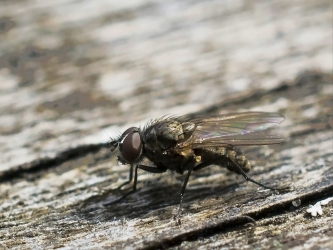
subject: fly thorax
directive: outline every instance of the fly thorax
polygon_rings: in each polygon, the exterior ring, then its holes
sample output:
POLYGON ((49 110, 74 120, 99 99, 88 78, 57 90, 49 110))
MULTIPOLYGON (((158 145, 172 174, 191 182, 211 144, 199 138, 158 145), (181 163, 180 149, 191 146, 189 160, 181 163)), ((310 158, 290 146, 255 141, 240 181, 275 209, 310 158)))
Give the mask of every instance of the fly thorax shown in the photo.
POLYGON ((183 135, 183 131, 182 126, 179 122, 174 121, 174 122, 167 123, 159 128, 159 130, 156 134, 158 143, 162 149, 168 149, 176 145, 179 138, 183 135))
POLYGON ((185 122, 181 124, 182 128, 182 134, 179 135, 179 139, 178 143, 180 143, 186 141, 192 136, 193 132, 194 131, 196 127, 194 123, 186 122, 185 122))
MULTIPOLYGON (((149 145, 154 145, 156 143, 157 139, 156 131, 153 127, 152 129, 147 130, 144 135, 143 140, 144 140, 144 144, 149 147, 151 146, 149 145)), ((152 150, 154 150, 153 147, 152 150)))

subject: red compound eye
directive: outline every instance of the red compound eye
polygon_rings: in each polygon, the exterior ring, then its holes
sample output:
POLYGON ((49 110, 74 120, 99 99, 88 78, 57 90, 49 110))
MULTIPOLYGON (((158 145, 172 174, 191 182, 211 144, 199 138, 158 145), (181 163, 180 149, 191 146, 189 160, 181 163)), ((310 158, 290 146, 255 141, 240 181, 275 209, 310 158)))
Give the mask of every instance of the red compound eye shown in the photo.
POLYGON ((128 132, 128 134, 124 136, 124 138, 121 144, 120 145, 120 150, 122 158, 128 163, 134 163, 136 159, 140 156, 142 149, 142 145, 141 138, 139 132, 132 128, 130 128, 123 133, 128 132))

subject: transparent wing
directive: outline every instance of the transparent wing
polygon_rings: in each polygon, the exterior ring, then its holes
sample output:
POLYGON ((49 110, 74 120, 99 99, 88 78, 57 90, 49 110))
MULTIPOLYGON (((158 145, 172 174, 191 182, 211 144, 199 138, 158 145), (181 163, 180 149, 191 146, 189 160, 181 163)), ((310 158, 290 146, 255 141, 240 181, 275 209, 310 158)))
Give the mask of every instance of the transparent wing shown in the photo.
POLYGON ((236 113, 213 117, 199 117, 187 120, 186 122, 194 123, 196 127, 190 138, 187 140, 178 144, 177 147, 181 148, 190 146, 194 148, 199 148, 213 146, 219 146, 232 145, 236 146, 241 145, 263 145, 283 143, 285 139, 279 136, 265 134, 263 131, 282 122, 285 118, 283 116, 277 113, 255 112, 247 112, 245 113, 236 113))

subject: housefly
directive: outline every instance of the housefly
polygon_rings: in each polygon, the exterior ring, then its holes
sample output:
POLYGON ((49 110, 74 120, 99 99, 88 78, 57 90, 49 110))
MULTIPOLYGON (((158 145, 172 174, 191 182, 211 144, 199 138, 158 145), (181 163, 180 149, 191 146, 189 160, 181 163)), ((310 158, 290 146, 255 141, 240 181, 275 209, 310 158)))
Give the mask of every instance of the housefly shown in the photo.
POLYGON ((174 171, 180 174, 187 172, 180 193, 180 202, 178 212, 176 218, 178 224, 180 220, 185 189, 192 171, 197 171, 211 165, 216 165, 227 168, 228 170, 241 175, 247 180, 267 189, 278 190, 262 184, 248 177, 246 173, 250 171, 251 163, 235 146, 245 146, 279 144, 285 142, 284 138, 278 136, 265 134, 264 130, 282 122, 285 118, 277 113, 255 112, 247 112, 245 113, 234 113, 217 116, 181 116, 177 117, 173 116, 167 116, 151 121, 143 128, 131 127, 126 130, 116 139, 110 141, 111 151, 119 148, 118 161, 123 164, 130 164, 129 180, 121 185, 119 188, 130 183, 134 179, 133 189, 120 199, 136 191, 138 169, 153 173, 162 173, 168 170, 174 171), (145 157, 152 163, 148 166, 142 164, 145 157))

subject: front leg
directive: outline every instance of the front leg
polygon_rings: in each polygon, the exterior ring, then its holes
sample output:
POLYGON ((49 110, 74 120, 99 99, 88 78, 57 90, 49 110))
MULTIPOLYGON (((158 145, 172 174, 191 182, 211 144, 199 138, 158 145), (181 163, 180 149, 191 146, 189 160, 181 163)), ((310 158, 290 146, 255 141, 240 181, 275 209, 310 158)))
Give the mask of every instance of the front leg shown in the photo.
POLYGON ((138 165, 138 169, 139 168, 145 171, 152 173, 162 173, 167 171, 167 169, 166 168, 158 167, 154 167, 143 165, 138 165))
MULTIPOLYGON (((120 198, 107 204, 103 204, 106 205, 104 206, 112 204, 117 203, 125 198, 136 191, 137 179, 138 175, 137 174, 138 168, 139 168, 145 171, 153 173, 161 173, 166 172, 166 169, 159 168, 142 165, 136 165, 134 173, 134 181, 132 190, 130 191, 120 198)), ((131 182, 133 178, 133 164, 131 164, 129 181, 128 181, 124 183, 119 187, 117 189, 131 182)))
POLYGON ((125 182, 116 188, 119 189, 120 189, 124 186, 128 184, 132 181, 133 177, 133 170, 134 166, 132 163, 130 167, 129 180, 125 182))

